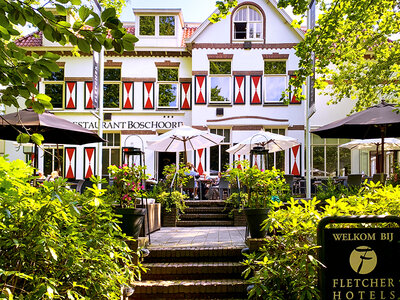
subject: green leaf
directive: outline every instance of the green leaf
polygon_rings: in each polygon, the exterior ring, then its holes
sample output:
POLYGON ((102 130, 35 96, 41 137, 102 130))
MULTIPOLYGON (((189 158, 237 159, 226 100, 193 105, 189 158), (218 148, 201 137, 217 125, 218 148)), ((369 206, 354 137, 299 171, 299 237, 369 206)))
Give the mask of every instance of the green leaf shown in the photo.
POLYGON ((79 10, 79 16, 83 23, 87 19, 90 14, 91 10, 88 8, 84 6, 81 6, 79 10))
POLYGON ((89 53, 90 51, 90 44, 88 43, 89 42, 83 39, 79 38, 77 40, 77 44, 80 50, 86 53, 89 53))
POLYGON ((2 26, 0 26, 0 33, 3 39, 8 40, 10 39, 10 35, 7 29, 2 26))
POLYGON ((94 51, 99 52, 101 51, 102 46, 98 40, 94 38, 91 43, 91 45, 94 51))
MULTIPOLYGON (((32 142, 33 142, 38 145, 41 145, 44 140, 43 136, 41 134, 35 133, 31 135, 31 138, 32 142)), ((54 259, 53 253, 51 253, 52 255, 54 259)), ((57 260, 56 257, 55 260, 57 260)), ((51 250, 49 251, 51 252, 51 250)), ((55 253, 54 254, 55 256, 55 253)))
POLYGON ((116 16, 116 12, 115 8, 106 8, 101 14, 101 18, 103 21, 104 22, 108 21, 109 18, 115 18, 116 16))
POLYGON ((45 110, 44 105, 41 103, 37 101, 33 101, 32 105, 32 109, 36 112, 39 113, 43 113, 45 110))
POLYGON ((67 11, 65 7, 66 6, 60 5, 56 3, 57 4, 55 4, 58 15, 65 16, 67 16, 67 11))
POLYGON ((25 133, 22 133, 18 135, 16 140, 17 140, 18 143, 28 143, 30 141, 30 137, 29 134, 25 133))
POLYGON ((49 251, 50 251, 51 255, 55 261, 56 259, 57 261, 58 257, 56 252, 52 247, 48 247, 49 251))
POLYGON ((93 27, 95 27, 99 26, 101 21, 100 22, 100 18, 96 15, 93 15, 93 18, 90 18, 90 19, 86 21, 86 25, 93 27))

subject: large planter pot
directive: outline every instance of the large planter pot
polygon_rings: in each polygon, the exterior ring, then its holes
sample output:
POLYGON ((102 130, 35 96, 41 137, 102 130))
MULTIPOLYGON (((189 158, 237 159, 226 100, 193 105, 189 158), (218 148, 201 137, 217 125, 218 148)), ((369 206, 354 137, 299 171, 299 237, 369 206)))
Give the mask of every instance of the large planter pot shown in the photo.
POLYGON ((268 215, 269 209, 263 208, 259 209, 255 208, 245 208, 244 211, 246 217, 247 223, 250 233, 251 238, 264 238, 266 234, 266 230, 262 230, 262 225, 261 225, 268 217, 268 215))
POLYGON ((115 213, 122 216, 120 219, 122 223, 119 224, 123 233, 136 239, 139 237, 140 230, 141 230, 146 210, 142 208, 124 208, 116 207, 115 209, 115 213))
POLYGON ((177 218, 177 214, 178 214, 176 207, 172 208, 170 212, 166 212, 165 209, 162 208, 162 227, 176 227, 177 218))

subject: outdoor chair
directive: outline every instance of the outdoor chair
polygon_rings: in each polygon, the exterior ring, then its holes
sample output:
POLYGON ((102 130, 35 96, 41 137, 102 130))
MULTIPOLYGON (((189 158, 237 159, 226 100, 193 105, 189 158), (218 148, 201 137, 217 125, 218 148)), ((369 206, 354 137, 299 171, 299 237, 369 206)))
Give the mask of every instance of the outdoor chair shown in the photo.
POLYGON ((383 185, 385 184, 387 178, 387 174, 381 173, 375 173, 372 177, 372 182, 376 183, 379 182, 383 185))
POLYGON ((225 177, 221 177, 219 183, 218 187, 219 189, 219 194, 220 200, 223 200, 229 197, 230 193, 229 181, 227 181, 225 177), (226 193, 226 198, 225 195, 225 191, 226 193))
POLYGON ((360 187, 362 182, 362 174, 349 174, 347 180, 347 186, 350 187, 360 187))
POLYGON ((189 196, 189 200, 194 198, 194 194, 193 196, 191 195, 195 193, 194 192, 195 186, 195 180, 193 176, 189 176, 187 183, 182 187, 182 191, 183 191, 189 196))
POLYGON ((292 174, 284 174, 284 177, 286 182, 289 186, 290 187, 290 191, 293 195, 294 191, 294 175, 292 174))

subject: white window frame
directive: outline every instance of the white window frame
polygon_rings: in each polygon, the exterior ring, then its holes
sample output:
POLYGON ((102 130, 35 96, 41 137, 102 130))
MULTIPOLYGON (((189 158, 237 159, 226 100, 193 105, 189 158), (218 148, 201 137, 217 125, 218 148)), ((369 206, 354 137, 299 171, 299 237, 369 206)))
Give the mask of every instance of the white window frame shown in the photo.
POLYGON ((209 103, 212 104, 230 104, 232 103, 233 91, 233 86, 232 65, 232 61, 230 60, 224 60, 218 59, 220 60, 209 60, 209 99, 209 103), (228 78, 229 80, 228 93, 227 101, 213 101, 211 96, 212 94, 212 79, 215 78, 228 78), (218 62, 230 62, 231 64, 231 73, 229 74, 211 74, 210 65, 211 61, 218 62))
POLYGON ((241 7, 235 12, 235 14, 232 20, 232 40, 235 41, 242 41, 246 40, 253 41, 263 41, 264 31, 264 21, 262 13, 255 7, 251 5, 246 5, 241 7), (235 31, 235 23, 246 23, 246 37, 242 39, 240 39, 236 38, 235 31), (255 37, 253 38, 250 37, 250 28, 255 24, 261 24, 261 27, 260 38, 255 37), (258 13, 260 17, 260 21, 250 21, 249 12, 250 8, 258 13), (238 13, 243 10, 246 10, 246 21, 235 21, 235 19, 238 13))
POLYGON ((165 39, 172 38, 176 38, 177 34, 177 16, 175 15, 166 14, 164 15, 140 15, 137 24, 138 29, 137 34, 138 37, 149 38, 161 38, 165 39), (140 32, 140 18, 142 17, 146 17, 148 16, 154 16, 155 18, 155 34, 153 35, 141 35, 140 32), (174 31, 174 35, 160 35, 160 22, 159 18, 161 17, 174 17, 175 26, 174 31))
MULTIPOLYGON (((284 104, 284 102, 279 99, 277 100, 269 100, 268 97, 268 86, 269 86, 267 82, 268 80, 268 78, 274 78, 272 77, 279 78, 284 78, 285 82, 284 88, 283 88, 281 92, 286 90, 288 85, 288 77, 287 75, 273 74, 275 75, 270 74, 272 75, 265 75, 264 78, 264 104, 270 104, 279 103, 284 104)), ((281 96, 281 93, 280 94, 281 96)))
MULTIPOLYGON (((156 90, 156 97, 157 101, 156 106, 158 109, 175 109, 173 110, 179 109, 180 90, 179 87, 179 68, 173 67, 165 67, 161 69, 177 69, 178 71, 178 81, 158 81, 158 77, 157 79, 156 90), (160 98, 159 95, 159 86, 163 84, 175 84, 176 86, 176 105, 174 106, 160 106, 159 103, 160 98)), ((157 67, 157 73, 159 68, 158 69, 157 67)))
POLYGON ((66 98, 65 94, 66 90, 65 83, 65 67, 60 67, 60 70, 63 69, 64 77, 64 79, 58 81, 48 80, 48 78, 44 78, 42 82, 43 82, 43 89, 44 87, 43 93, 46 94, 46 85, 62 85, 62 94, 61 107, 53 107, 52 110, 64 110, 65 108, 65 98, 66 98))

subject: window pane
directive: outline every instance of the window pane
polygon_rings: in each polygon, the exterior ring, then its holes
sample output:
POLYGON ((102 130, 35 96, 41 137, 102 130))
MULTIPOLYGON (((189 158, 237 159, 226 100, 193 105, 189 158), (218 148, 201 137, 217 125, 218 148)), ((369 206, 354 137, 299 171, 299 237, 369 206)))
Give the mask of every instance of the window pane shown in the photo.
POLYGON ((121 69, 117 68, 115 69, 104 69, 104 80, 107 81, 121 81, 121 69))
POLYGON ((120 146, 120 133, 116 133, 112 134, 114 135, 114 142, 113 146, 120 146))
POLYGON ((230 143, 230 130, 228 129, 224 129, 224 137, 225 137, 223 141, 225 143, 230 143))
POLYGON ((324 144, 324 139, 320 138, 319 136, 315 134, 311 134, 312 139, 312 143, 315 144, 324 144))
POLYGON ((264 73, 267 74, 286 74, 286 61, 264 61, 264 73))
POLYGON ((223 136, 223 129, 217 129, 216 135, 217 134, 223 136))
POLYGON ((210 170, 219 171, 219 146, 212 146, 214 147, 210 147, 210 170))
POLYGON ((175 34, 175 20, 174 16, 160 16, 159 19, 159 35, 163 35, 172 36, 175 34))
POLYGON ((282 96, 282 92, 286 89, 286 77, 280 76, 278 77, 266 77, 266 102, 276 102, 281 101, 282 96))
POLYGON ((255 31, 256 35, 255 38, 259 39, 263 37, 261 36, 262 32, 262 23, 256 23, 255 26, 255 31))
POLYGON ((246 37, 247 23, 239 23, 235 22, 234 25, 234 39, 246 39, 246 37))
POLYGON ((221 145, 221 166, 220 170, 225 171, 228 169, 229 161, 229 153, 225 151, 231 146, 227 145, 221 145))
POLYGON ((102 152, 102 175, 108 174, 109 159, 110 149, 103 149, 102 152))
POLYGON ((211 102, 225 102, 229 101, 230 91, 230 77, 211 77, 211 102))
POLYGON ((260 21, 261 19, 261 15, 255 10, 251 8, 249 8, 249 21, 260 21))
POLYGON ((139 35, 155 35, 155 16, 141 16, 139 20, 140 20, 140 25, 139 23, 140 31, 139 35))
POLYGON ((210 61, 210 74, 231 74, 231 62, 229 61, 210 61))
POLYGON ((51 102, 53 106, 53 108, 62 108, 63 106, 63 84, 45 84, 45 94, 50 97, 51 97, 51 102))
POLYGON ((159 84, 159 95, 158 106, 163 107, 177 107, 177 84, 159 84))
POLYGON ((325 172, 324 171, 324 147, 312 147, 312 159, 313 163, 312 170, 312 175, 315 176, 326 176, 325 172))
POLYGON ((60 68, 60 70, 56 72, 52 72, 50 77, 43 79, 46 81, 64 81, 64 69, 62 68, 60 68))
POLYGON ((333 145, 338 145, 338 139, 336 138, 327 138, 326 140, 325 138, 326 144, 333 145))
POLYGON ((247 8, 239 10, 236 14, 234 20, 237 21, 247 21, 247 9, 245 9, 247 8))
POLYGON ((177 82, 178 80, 178 69, 159 68, 158 71, 158 81, 173 81, 177 82))
POLYGON ((280 151, 276 152, 276 165, 275 167, 280 170, 284 171, 285 169, 285 151, 280 151))
POLYGON ((347 175, 351 173, 351 149, 339 148, 339 161, 340 175, 347 175))
POLYGON ((104 108, 118 108, 119 106, 119 98, 120 84, 104 84, 104 88, 103 105, 104 108))
POLYGON ((118 165, 116 166, 120 165, 120 149, 111 149, 111 161, 107 164, 112 165, 118 165))
POLYGON ((217 134, 216 129, 210 129, 210 133, 212 133, 217 134))
POLYGON ((338 148, 334 146, 329 146, 331 147, 326 147, 326 168, 327 176, 332 177, 337 175, 338 174, 337 165, 337 160, 338 148))

